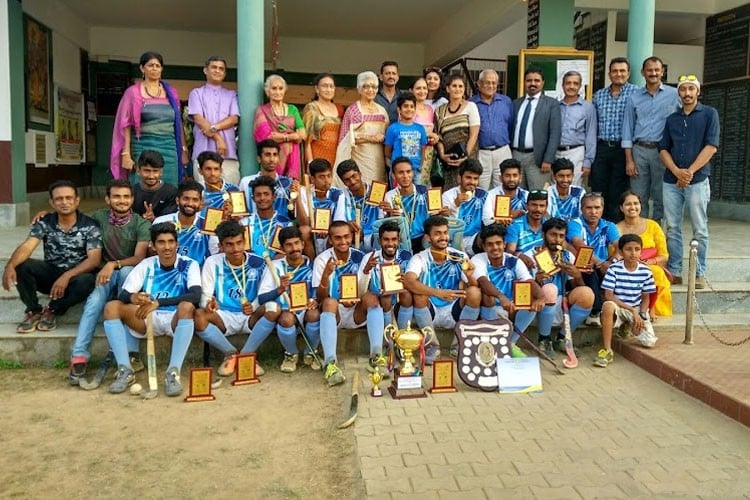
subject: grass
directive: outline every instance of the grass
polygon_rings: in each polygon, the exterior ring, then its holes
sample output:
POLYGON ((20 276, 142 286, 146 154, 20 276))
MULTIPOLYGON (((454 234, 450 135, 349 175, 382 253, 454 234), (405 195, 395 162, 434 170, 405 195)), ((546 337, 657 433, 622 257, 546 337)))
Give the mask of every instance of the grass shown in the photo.
POLYGON ((56 359, 58 360, 53 361, 51 365, 52 368, 57 369, 64 369, 68 367, 68 360, 60 359, 56 359))
POLYGON ((24 365, 18 361, 8 360, 0 358, 0 370, 23 369, 24 365))

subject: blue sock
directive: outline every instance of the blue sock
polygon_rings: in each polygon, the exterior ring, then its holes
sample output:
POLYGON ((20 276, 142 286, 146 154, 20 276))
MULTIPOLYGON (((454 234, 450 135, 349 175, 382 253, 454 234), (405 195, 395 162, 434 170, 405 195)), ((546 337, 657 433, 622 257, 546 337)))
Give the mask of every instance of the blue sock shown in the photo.
POLYGON ((126 338, 127 348, 129 352, 133 352, 135 353, 139 352, 139 345, 140 339, 134 337, 130 331, 126 329, 126 338))
POLYGON ((414 308, 410 306, 408 307, 401 306, 397 315, 397 326, 401 329, 406 328, 407 323, 413 320, 414 312, 414 308))
POLYGON ((194 326, 194 321, 191 319, 179 319, 174 332, 174 336, 172 342, 171 356, 170 358, 169 367, 176 367, 178 375, 179 374, 193 336, 194 326))
POLYGON ((590 308, 584 308, 577 305, 573 305, 573 306, 569 308, 570 323, 571 333, 575 331, 584 321, 590 313, 592 309, 590 308))
POLYGON ((322 312, 320 316, 320 335, 323 348, 324 359, 326 364, 331 363, 336 361, 337 326, 335 313, 329 312, 322 312))
POLYGON ((261 317, 253 327, 251 332, 241 350, 241 353, 255 353, 263 342, 271 333, 275 327, 275 323, 270 321, 264 317, 261 317))
POLYGON ((197 331, 196 333, 201 339, 220 351, 225 355, 237 352, 235 348, 221 331, 218 326, 211 323, 209 323, 206 329, 202 331, 197 331))
MULTIPOLYGON (((308 341, 310 346, 313 350, 317 349, 320 342, 320 321, 316 321, 314 322, 308 322, 305 326, 308 341)), ((310 352, 309 348, 305 345, 305 352, 306 354, 310 352)))
POLYGON ((384 322, 384 316, 382 307, 381 306, 367 308, 367 332, 370 344, 370 356, 378 355, 382 353, 384 322))
POLYGON ((126 329, 121 320, 117 319, 115 320, 105 320, 103 324, 106 336, 108 340, 110 347, 114 354, 117 361, 118 366, 123 365, 131 368, 126 336, 131 335, 126 329))
POLYGON ((495 306, 491 307, 481 306, 480 309, 480 318, 484 320, 490 321, 498 319, 497 310, 495 306))
POLYGON ((516 312, 515 322, 514 324, 521 333, 525 333, 526 330, 537 315, 537 313, 532 311, 524 310, 520 310, 516 312))
POLYGON ((414 317, 417 324, 418 328, 423 328, 427 326, 432 326, 432 316, 428 307, 419 307, 414 309, 414 317))
POLYGON ((292 354, 297 354, 298 350, 296 341, 297 333, 295 326, 285 327, 277 326, 277 331, 279 339, 286 352, 292 354))
POLYGON ((389 309, 391 310, 385 311, 383 312, 384 320, 384 325, 392 324, 393 322, 393 308, 389 309))
POLYGON ((477 320, 480 312, 479 308, 468 306, 464 306, 459 316, 459 320, 477 320))
POLYGON ((549 337, 551 333, 551 327, 555 317, 556 305, 545 305, 542 310, 537 314, 538 324, 538 328, 540 337, 549 337))

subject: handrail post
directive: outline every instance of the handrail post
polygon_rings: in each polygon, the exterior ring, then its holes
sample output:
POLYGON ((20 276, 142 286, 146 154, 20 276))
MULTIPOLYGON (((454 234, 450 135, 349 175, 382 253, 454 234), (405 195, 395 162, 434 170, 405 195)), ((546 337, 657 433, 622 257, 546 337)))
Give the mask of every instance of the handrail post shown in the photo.
POLYGON ((697 257, 698 241, 692 240, 690 244, 688 267, 688 273, 686 313, 685 336, 683 343, 689 345, 693 345, 693 321, 695 298, 695 284, 697 265, 697 257))

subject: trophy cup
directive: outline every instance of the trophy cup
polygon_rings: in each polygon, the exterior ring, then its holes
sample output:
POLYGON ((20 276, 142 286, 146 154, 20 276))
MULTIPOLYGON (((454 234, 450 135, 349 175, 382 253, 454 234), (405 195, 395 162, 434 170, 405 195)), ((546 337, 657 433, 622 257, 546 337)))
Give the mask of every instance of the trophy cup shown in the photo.
POLYGON ((369 378, 373 385, 370 393, 372 397, 382 397, 382 391, 379 387, 379 383, 383 380, 383 376, 380 372, 380 368, 376 367, 374 372, 369 374, 369 378))
POLYGON ((422 382, 422 376, 424 359, 419 360, 420 364, 419 368, 415 367, 416 362, 414 352, 421 351, 424 344, 433 340, 436 334, 431 327, 426 327, 421 330, 413 328, 407 322, 407 327, 400 330, 392 324, 387 325, 384 331, 384 338, 394 346, 403 352, 403 360, 400 367, 394 369, 394 380, 388 389, 393 399, 417 398, 426 397, 422 382))

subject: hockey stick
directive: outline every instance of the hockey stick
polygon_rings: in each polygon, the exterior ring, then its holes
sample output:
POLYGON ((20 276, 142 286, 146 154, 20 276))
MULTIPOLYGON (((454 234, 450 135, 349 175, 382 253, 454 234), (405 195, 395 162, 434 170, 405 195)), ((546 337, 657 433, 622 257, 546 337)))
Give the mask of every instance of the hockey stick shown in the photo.
POLYGON ((79 380, 79 387, 84 390, 94 390, 98 388, 106 377, 108 371, 110 366, 114 360, 114 353, 110 350, 102 361, 95 375, 90 382, 84 379, 79 380))
POLYGON ((567 358, 562 361, 563 365, 567 368, 572 369, 578 367, 578 360, 573 346, 571 329, 570 328, 570 322, 569 307, 567 297, 562 297, 563 321, 563 328, 565 339, 565 347, 567 358))
POLYGON ((141 391, 141 396, 145 399, 155 399, 158 395, 158 386, 156 370, 155 352, 153 326, 153 312, 148 314, 146 320, 147 352, 148 390, 141 391))
POLYGON ((345 421, 338 425, 338 429, 344 429, 349 427, 353 424, 357 417, 358 411, 358 395, 359 375, 359 371, 355 371, 352 378, 352 390, 350 408, 348 417, 345 421))
POLYGON ((516 334, 517 334, 526 341, 527 344, 542 358, 551 363, 557 372, 564 375, 565 371, 561 369, 557 363, 537 346, 523 333, 514 325, 513 327, 516 334))

